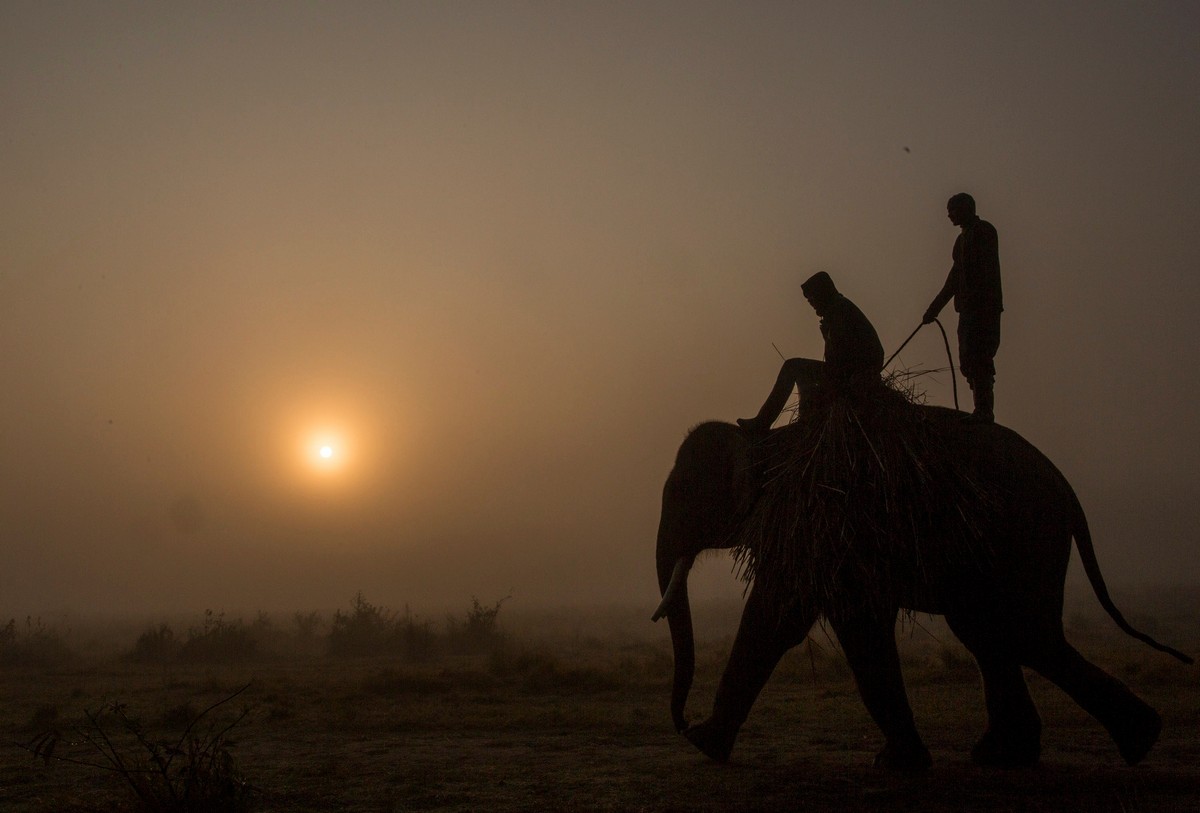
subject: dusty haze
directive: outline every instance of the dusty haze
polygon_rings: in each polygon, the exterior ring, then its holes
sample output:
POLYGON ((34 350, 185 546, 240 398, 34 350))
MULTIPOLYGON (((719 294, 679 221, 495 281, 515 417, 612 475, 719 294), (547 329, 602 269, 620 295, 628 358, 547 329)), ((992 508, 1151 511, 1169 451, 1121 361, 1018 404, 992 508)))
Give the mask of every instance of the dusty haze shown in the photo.
MULTIPOLYGON (((112 612, 342 606, 358 588, 384 603, 434 607, 509 595, 526 604, 656 601, 652 556, 660 487, 686 429, 702 420, 753 414, 785 354, 820 356, 821 337, 798 283, 822 269, 873 319, 889 355, 910 332, 944 279, 956 230, 945 220, 945 198, 966 189, 1000 233, 1006 307, 997 386, 997 418, 1041 447, 1071 479, 1088 511, 1101 563, 1113 584, 1197 582, 1200 289, 1200 157, 1200 16, 1192 3, 924 4, 494 3, 164 4, 6 3, 0 9, 0 580, 0 615, 70 609, 112 612), (323 471, 311 456, 319 432, 335 439, 340 470, 323 471)), ((940 339, 927 328, 901 356, 905 368, 945 366, 940 339)), ((706 564, 699 582, 729 590, 727 566, 706 564)), ((931 403, 951 402, 948 377, 924 379, 931 403)))

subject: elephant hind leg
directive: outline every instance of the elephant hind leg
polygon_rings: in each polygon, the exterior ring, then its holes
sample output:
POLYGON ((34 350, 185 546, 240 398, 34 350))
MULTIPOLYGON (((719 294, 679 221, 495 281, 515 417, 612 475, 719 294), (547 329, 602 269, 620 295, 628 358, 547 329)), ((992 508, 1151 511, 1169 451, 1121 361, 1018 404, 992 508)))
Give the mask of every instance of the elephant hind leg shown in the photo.
POLYGON ((1133 765, 1141 761, 1157 740, 1162 726, 1161 719, 1156 711, 1136 696, 1121 682, 1087 660, 1064 639, 1060 639, 1056 646, 1031 658, 1028 664, 1060 687, 1107 729, 1127 763, 1133 765))
POLYGON ((1041 721, 1030 695, 1021 667, 1016 662, 976 655, 983 680, 988 716, 988 727, 971 752, 973 761, 979 764, 1003 767, 1031 767, 1039 762, 1041 750, 1041 721))
POLYGON ((949 613, 946 618, 950 627, 976 659, 982 677, 988 720, 987 729, 971 751, 973 761, 978 764, 1002 767, 1029 767, 1038 763, 1041 750, 1041 720, 1030 696, 1023 672, 1016 660, 995 650, 1003 638, 1003 631, 982 632, 970 621, 949 613))
POLYGON ((928 769, 933 761, 917 730, 903 681, 895 637, 895 614, 889 619, 864 618, 846 619, 831 622, 853 673, 865 706, 885 736, 886 744, 876 757, 875 764, 879 767, 904 771, 918 771, 928 769))

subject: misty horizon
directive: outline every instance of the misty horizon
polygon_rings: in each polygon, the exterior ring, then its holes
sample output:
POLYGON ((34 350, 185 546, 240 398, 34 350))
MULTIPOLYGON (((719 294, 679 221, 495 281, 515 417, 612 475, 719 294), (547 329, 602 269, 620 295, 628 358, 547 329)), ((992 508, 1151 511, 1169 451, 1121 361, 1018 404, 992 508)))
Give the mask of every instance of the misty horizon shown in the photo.
MULTIPOLYGON (((342 608, 358 590, 375 602, 431 614, 512 595, 517 606, 656 604, 653 552, 662 484, 689 427, 752 414, 784 356, 821 357, 821 335, 799 283, 825 270, 873 322, 889 356, 911 332, 944 279, 956 230, 945 221, 946 197, 966 188, 1000 233, 1006 307, 996 386, 996 418, 1042 449, 1074 486, 1087 514, 1101 566, 1113 589, 1200 584, 1198 434, 1200 259, 1188 238, 1199 218, 1199 19, 1186 4, 1038 8, 757 6, 751 12, 719 4, 581 5, 126 6, 72 3, 6 7, 0 14, 0 99, 6 112, 0 252, 0 619, 59 612, 135 614, 342 608)), ((693 585, 699 599, 741 595, 725 556, 701 563, 693 585)), ((941 338, 927 328, 896 358, 893 369, 944 368, 941 338)), ((919 378, 930 404, 951 404, 948 375, 919 378)))

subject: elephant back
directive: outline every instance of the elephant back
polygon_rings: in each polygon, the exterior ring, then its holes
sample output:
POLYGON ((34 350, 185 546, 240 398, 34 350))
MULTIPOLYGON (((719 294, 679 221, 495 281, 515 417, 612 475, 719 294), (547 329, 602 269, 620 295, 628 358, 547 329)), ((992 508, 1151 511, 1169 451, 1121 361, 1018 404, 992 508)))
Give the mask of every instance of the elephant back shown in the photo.
POLYGON ((982 474, 978 458, 969 448, 972 441, 961 419, 950 421, 943 411, 915 404, 906 392, 885 386, 872 391, 841 393, 809 405, 789 426, 772 433, 763 461, 761 493, 738 538, 734 551, 743 579, 755 581, 756 590, 778 591, 780 595, 812 597, 818 611, 831 616, 873 602, 882 610, 911 602, 911 597, 925 593, 946 574, 969 568, 986 569, 993 555, 985 531, 994 521, 1005 501, 998 484, 982 474))

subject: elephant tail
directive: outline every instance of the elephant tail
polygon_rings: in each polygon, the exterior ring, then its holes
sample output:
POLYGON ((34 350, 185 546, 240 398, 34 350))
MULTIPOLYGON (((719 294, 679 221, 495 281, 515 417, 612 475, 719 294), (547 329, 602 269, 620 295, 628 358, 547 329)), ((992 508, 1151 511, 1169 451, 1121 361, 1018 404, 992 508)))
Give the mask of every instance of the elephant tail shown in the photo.
POLYGON ((1155 649, 1169 654, 1188 665, 1194 662, 1192 658, 1176 649, 1161 643, 1149 635, 1138 630, 1131 625, 1116 606, 1109 593, 1098 563, 1085 514, 1076 498, 1076 517, 1074 525, 1073 534, 1085 572, 1101 605, 1120 628, 1129 635, 1145 643, 1155 649))

